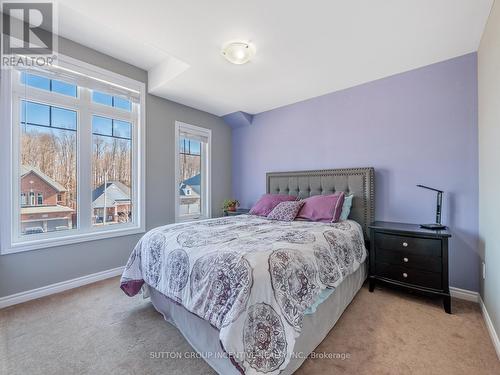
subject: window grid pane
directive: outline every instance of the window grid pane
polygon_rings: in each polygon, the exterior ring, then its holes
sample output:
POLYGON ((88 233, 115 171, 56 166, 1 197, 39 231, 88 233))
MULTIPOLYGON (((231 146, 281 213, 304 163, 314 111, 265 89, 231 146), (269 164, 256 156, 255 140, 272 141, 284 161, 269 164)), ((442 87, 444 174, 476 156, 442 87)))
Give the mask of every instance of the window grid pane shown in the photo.
POLYGON ((21 83, 25 85, 33 87, 39 89, 49 91, 68 96, 77 97, 77 86, 63 81, 52 79, 47 78, 42 76, 28 73, 24 72, 21 72, 21 83))
POLYGON ((114 96, 113 99, 113 106, 117 108, 123 109, 130 112, 131 110, 131 101, 117 96, 114 96))
POLYGON ((94 115, 92 119, 93 134, 100 135, 108 136, 112 136, 113 134, 112 119, 94 115))
POLYGON ((130 100, 119 96, 115 96, 101 92, 97 91, 92 91, 92 102, 116 108, 128 111, 129 113, 132 109, 132 104, 130 100))
POLYGON ((180 181, 179 192, 180 201, 179 216, 194 215, 201 215, 202 213, 202 155, 201 156, 202 142, 182 137, 179 140, 180 144, 179 167, 181 182, 180 181))
POLYGON ((113 102, 113 100, 112 96, 107 94, 96 91, 93 91, 92 96, 92 100, 96 103, 105 105, 112 106, 113 102))
POLYGON ((52 80, 51 83, 51 91, 61 94, 74 97, 77 97, 77 86, 62 81, 56 80, 52 80))
POLYGON ((62 108, 26 101, 21 101, 22 120, 21 124, 19 185, 21 192, 19 204, 20 208, 20 235, 28 235, 72 229, 77 227, 76 204, 77 179, 76 174, 76 137, 77 121, 76 112, 62 108))
POLYGON ((132 212, 132 158, 131 123, 93 115, 93 144, 92 167, 93 184, 92 201, 92 223, 94 227, 127 223, 133 221, 132 212))

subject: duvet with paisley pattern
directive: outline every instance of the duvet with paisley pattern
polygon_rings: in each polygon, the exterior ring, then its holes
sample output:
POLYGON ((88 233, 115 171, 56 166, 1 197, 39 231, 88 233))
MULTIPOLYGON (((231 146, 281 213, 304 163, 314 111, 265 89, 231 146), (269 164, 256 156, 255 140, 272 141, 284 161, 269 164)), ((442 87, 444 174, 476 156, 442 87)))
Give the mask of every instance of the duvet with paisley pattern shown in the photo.
POLYGON ((327 288, 335 288, 350 274, 356 271, 367 256, 361 227, 358 223, 349 220, 336 223, 322 223, 301 221, 285 222, 249 215, 241 215, 158 227, 145 234, 133 251, 128 261, 121 279, 121 287, 128 296, 136 295, 145 282, 192 313, 207 321, 219 331, 220 342, 224 351, 229 354, 234 365, 244 374, 277 374, 286 367, 292 355, 295 342, 301 331, 304 313, 314 302, 321 291, 327 288))

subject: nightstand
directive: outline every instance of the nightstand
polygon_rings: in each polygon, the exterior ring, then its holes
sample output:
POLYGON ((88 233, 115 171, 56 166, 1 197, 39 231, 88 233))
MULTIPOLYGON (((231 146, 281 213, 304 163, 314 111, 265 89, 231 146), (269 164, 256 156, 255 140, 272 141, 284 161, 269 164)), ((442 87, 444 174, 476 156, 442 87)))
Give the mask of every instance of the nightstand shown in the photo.
POLYGON ((223 216, 235 216, 243 214, 246 214, 251 210, 249 209, 240 208, 235 211, 231 211, 223 210, 223 216))
POLYGON ((376 282, 381 282, 387 285, 394 285, 405 289, 418 291, 437 295, 443 298, 444 309, 447 313, 451 313, 451 299, 449 290, 448 267, 448 239, 452 236, 448 230, 434 231, 420 228, 417 224, 394 223, 378 221, 369 226, 371 233, 369 279, 369 291, 373 292, 376 282))

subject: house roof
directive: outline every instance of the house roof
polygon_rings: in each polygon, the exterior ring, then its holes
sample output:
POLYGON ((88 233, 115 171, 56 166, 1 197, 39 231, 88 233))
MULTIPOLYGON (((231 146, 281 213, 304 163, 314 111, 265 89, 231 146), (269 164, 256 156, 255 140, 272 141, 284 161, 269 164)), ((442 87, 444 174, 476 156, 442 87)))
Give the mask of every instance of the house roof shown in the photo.
POLYGON ((200 186, 195 186, 187 185, 183 183, 182 182, 179 188, 179 193, 181 197, 195 198, 200 196, 199 191, 200 186), (187 191, 190 187, 191 191, 191 194, 186 194, 186 189, 187 191))
POLYGON ((53 205, 49 206, 36 206, 22 207, 21 210, 21 214, 45 214, 54 213, 73 212, 74 210, 70 208, 65 206, 56 205, 53 205))
POLYGON ((200 173, 187 179, 183 181, 184 184, 192 186, 198 185, 199 187, 201 184, 201 175, 200 173))
POLYGON ((191 187, 192 191, 196 193, 196 195, 200 195, 201 189, 201 174, 197 174, 197 175, 191 177, 185 180, 181 183, 179 187, 180 191, 180 195, 183 196, 185 195, 185 190, 187 187, 191 187))
POLYGON ((44 173, 39 169, 35 167, 31 166, 21 165, 21 177, 24 177, 30 173, 34 173, 35 174, 49 185, 59 192, 64 192, 68 190, 62 185, 44 173))
POLYGON ((120 203, 129 203, 131 199, 130 198, 130 188, 118 181, 109 181, 106 185, 106 189, 103 183, 92 192, 92 208, 97 208, 112 207, 120 203))

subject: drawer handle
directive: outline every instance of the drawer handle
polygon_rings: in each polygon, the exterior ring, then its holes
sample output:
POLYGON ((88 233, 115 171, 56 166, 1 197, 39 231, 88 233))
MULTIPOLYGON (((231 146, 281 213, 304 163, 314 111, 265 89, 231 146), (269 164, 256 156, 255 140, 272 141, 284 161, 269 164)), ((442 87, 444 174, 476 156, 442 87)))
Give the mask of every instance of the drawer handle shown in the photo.
POLYGON ((405 263, 408 263, 409 259, 406 257, 404 257, 403 260, 405 263))
POLYGON ((407 273, 403 273, 403 277, 406 278, 408 277, 408 274, 407 273))
POLYGON ((406 242, 404 242, 402 243, 403 247, 408 247, 408 243, 406 242))

